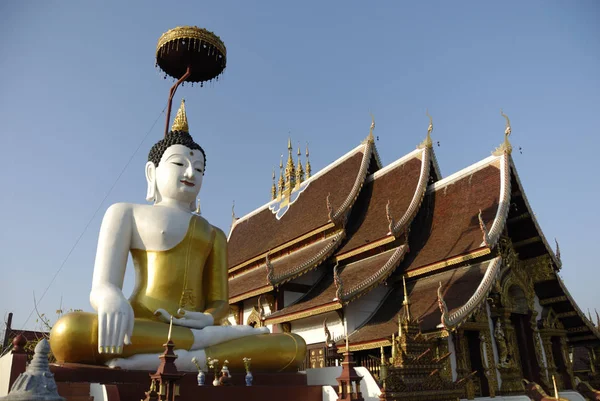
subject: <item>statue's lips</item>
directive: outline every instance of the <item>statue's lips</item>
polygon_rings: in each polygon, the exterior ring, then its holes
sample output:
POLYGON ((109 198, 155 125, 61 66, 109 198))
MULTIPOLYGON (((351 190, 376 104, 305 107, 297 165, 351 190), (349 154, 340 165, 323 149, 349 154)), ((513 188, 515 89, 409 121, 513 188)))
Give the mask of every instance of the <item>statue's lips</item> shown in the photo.
POLYGON ((184 180, 180 180, 180 182, 189 187, 194 187, 195 185, 194 183, 184 180))

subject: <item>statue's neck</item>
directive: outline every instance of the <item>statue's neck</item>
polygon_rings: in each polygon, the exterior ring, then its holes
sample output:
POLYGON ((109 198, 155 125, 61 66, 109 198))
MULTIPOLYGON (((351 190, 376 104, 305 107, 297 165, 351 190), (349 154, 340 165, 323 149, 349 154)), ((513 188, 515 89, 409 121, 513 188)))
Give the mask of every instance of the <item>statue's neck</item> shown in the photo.
POLYGON ((154 204, 157 206, 169 207, 171 208, 178 209, 185 212, 190 213, 193 211, 190 208, 190 203, 174 199, 168 199, 164 198, 154 204))

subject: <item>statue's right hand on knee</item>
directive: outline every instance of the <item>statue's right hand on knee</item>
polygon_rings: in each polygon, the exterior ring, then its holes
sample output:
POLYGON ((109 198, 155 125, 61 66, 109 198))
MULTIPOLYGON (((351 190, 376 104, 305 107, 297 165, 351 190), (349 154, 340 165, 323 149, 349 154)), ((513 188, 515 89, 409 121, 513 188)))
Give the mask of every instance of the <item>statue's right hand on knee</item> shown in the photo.
POLYGON ((130 304, 123 294, 121 290, 112 285, 101 285, 93 288, 90 294, 90 301, 98 316, 98 352, 101 354, 122 354, 124 344, 131 344, 131 337, 133 332, 134 320, 134 315, 133 310, 130 304))

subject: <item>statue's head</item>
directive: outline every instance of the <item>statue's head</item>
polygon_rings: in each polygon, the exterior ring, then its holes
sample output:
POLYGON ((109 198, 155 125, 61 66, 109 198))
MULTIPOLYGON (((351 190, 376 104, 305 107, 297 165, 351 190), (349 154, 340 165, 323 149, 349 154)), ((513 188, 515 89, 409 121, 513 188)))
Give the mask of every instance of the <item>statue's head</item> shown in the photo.
POLYGON ((194 210, 197 197, 201 187, 206 163, 205 153, 201 146, 195 143, 189 132, 183 101, 177 114, 171 131, 151 148, 146 166, 146 177, 148 185, 147 200, 159 203, 164 200, 173 200, 189 204, 190 210, 194 210))

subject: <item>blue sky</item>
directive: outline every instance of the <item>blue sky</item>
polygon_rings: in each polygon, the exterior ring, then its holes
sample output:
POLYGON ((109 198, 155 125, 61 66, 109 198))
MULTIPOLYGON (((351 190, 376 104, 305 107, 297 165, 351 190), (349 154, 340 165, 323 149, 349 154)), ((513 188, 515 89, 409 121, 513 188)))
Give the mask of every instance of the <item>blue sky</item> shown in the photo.
MULTIPOLYGON (((91 218, 91 223, 39 305, 40 311, 52 315, 58 307, 91 309, 88 301, 99 226, 106 207, 119 201, 144 203, 145 191, 144 166, 150 146, 161 137, 164 124, 163 110, 171 84, 154 69, 154 50, 160 33, 179 25, 200 25, 220 35, 228 49, 228 65, 222 80, 206 87, 180 88, 174 106, 185 96, 191 133, 207 152, 207 169, 201 196, 204 217, 227 232, 231 221, 231 205, 234 200, 238 217, 269 201, 271 172, 291 135, 294 144, 310 142, 312 167, 316 171, 357 145, 368 133, 371 111, 376 116, 377 145, 384 165, 415 149, 427 130, 426 108, 434 118, 435 149, 444 177, 484 158, 503 140, 504 122, 498 110, 502 107, 512 120, 512 145, 523 150, 513 154, 524 188, 548 240, 559 238, 564 266, 561 274, 582 310, 600 308, 597 292, 597 229, 599 225, 597 166, 600 118, 600 2, 530 1, 490 2, 467 1, 295 2, 267 1, 258 2, 136 1, 127 2, 25 1, 0 3, 0 109, 2 156, 0 160, 0 224, 1 274, 0 317, 10 310, 15 313, 13 325, 22 328, 33 306, 33 292, 39 299, 91 218)), ((133 272, 128 270, 125 289, 132 290, 133 272)), ((33 316, 25 327, 36 327, 33 316)))

